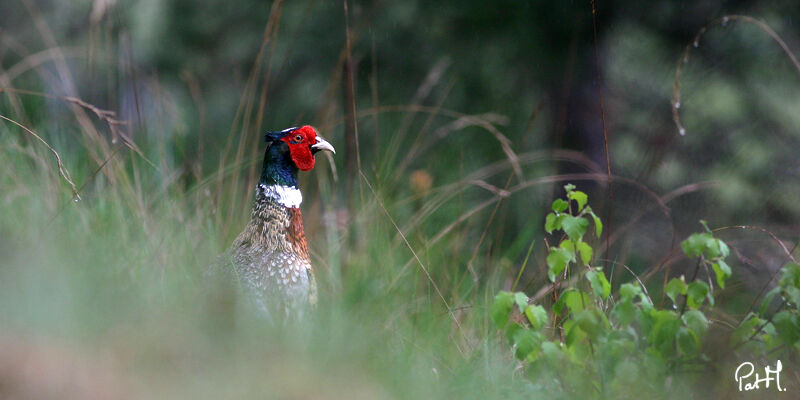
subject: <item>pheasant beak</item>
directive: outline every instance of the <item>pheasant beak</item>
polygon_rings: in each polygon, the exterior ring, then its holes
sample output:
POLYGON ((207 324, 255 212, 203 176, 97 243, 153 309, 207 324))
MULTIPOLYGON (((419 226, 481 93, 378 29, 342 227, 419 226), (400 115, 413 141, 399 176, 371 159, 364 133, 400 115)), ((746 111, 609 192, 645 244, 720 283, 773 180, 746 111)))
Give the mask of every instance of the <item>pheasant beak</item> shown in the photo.
POLYGON ((311 146, 312 150, 316 152, 317 151, 324 150, 329 151, 335 154, 335 150, 333 146, 328 142, 321 137, 320 136, 316 136, 316 142, 315 144, 311 146))

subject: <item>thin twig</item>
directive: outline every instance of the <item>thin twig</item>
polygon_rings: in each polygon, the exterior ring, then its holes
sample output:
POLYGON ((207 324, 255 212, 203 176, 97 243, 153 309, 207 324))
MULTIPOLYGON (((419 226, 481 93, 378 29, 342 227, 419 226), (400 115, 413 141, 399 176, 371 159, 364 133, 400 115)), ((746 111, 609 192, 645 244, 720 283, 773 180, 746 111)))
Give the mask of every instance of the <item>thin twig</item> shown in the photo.
POLYGON ((69 96, 63 96, 29 90, 6 87, 0 87, 0 93, 5 92, 42 97, 64 101, 80 107, 90 111, 99 119, 106 123, 112 134, 121 138, 123 143, 141 158, 149 165, 158 171, 160 169, 148 158, 144 154, 125 132, 120 129, 119 126, 128 125, 127 121, 116 119, 116 112, 102 109, 77 97, 69 96))
MULTIPOLYGON (((598 45, 598 38, 596 18, 596 7, 595 0, 591 0, 594 54, 595 63, 598 98, 600 109, 602 129, 606 166, 608 178, 608 189, 609 203, 606 214, 606 223, 609 228, 608 231, 611 232, 611 227, 613 211, 613 197, 612 182, 611 178, 612 174, 610 164, 610 155, 605 117, 602 86, 598 45)), ((606 254, 609 254, 610 242, 609 236, 607 233, 606 238, 606 254)), ((601 378, 601 383, 604 381, 601 378)))
POLYGON ((712 21, 698 31, 691 43, 687 44, 677 64, 673 89, 672 110, 673 120, 676 125, 681 136, 685 135, 686 130, 681 122, 679 110, 681 105, 680 87, 683 65, 688 63, 692 48, 697 47, 702 36, 712 27, 717 25, 724 26, 730 21, 734 20, 752 24, 759 28, 768 35, 776 42, 791 61, 798 73, 800 74, 800 61, 796 58, 782 38, 772 29, 765 23, 752 17, 744 15, 725 15, 712 21))
POLYGON ((28 133, 33 136, 48 148, 52 152, 56 159, 59 173, 62 177, 71 187, 74 198, 79 200, 80 196, 75 184, 72 180, 69 172, 64 165, 58 152, 52 147, 39 135, 32 130, 17 122, 0 114, 0 119, 5 120, 21 128, 28 133))
POLYGON ((521 277, 524 271, 529 260, 529 258, 532 252, 535 242, 535 240, 533 240, 530 245, 525 257, 525 258, 514 282, 512 286, 511 291, 514 292, 521 277))

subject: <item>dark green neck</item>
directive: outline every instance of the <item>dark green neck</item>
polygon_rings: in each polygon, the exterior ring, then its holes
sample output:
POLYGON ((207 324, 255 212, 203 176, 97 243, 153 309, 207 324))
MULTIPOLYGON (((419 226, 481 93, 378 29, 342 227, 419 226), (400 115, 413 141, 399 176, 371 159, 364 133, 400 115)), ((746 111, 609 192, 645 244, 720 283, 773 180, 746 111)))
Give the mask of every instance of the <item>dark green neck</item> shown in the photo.
POLYGON ((291 158, 287 144, 281 141, 275 141, 270 143, 265 153, 264 163, 260 180, 260 184, 269 185, 279 185, 297 187, 297 178, 298 170, 291 158))

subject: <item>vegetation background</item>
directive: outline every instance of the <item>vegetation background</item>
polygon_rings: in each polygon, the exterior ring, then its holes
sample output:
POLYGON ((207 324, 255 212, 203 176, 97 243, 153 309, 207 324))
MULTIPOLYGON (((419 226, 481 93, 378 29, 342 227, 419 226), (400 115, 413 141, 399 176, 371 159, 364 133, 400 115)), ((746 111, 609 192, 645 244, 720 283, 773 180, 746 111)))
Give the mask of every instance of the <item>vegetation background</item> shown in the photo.
MULTIPOLYGON (((793 251, 800 233, 800 72, 788 54, 800 52, 800 5, 793 1, 515 1, 403 2, 150 0, 144 1, 88 0, 60 1, 6 0, 0 3, 0 392, 0 398, 262 398, 265 392, 277 398, 530 398, 539 395, 533 382, 520 375, 512 354, 488 318, 488 306, 497 291, 514 285, 540 301, 547 291, 545 216, 567 180, 585 191, 606 225, 605 235, 595 242, 597 266, 604 266, 614 288, 633 279, 624 264, 657 294, 667 279, 695 266, 679 252, 677 244, 706 220, 711 227, 755 226, 716 232, 732 247, 733 277, 720 295, 725 317, 737 321, 786 260, 778 241, 793 251), (324 299, 315 318, 293 331, 273 330, 229 296, 210 294, 203 286, 203 270, 246 223, 263 148, 261 133, 304 123, 313 124, 339 151, 301 178, 307 232, 324 299), (723 16, 739 14, 762 20, 781 37, 777 41, 755 23, 723 16), (672 91, 681 65, 679 103, 672 91), (680 135, 672 111, 678 112, 685 135, 680 135)), ((690 374, 674 376, 699 394, 705 383, 690 374)), ((715 374, 733 387, 732 370, 715 374)), ((800 382, 796 368, 784 378, 800 382)))

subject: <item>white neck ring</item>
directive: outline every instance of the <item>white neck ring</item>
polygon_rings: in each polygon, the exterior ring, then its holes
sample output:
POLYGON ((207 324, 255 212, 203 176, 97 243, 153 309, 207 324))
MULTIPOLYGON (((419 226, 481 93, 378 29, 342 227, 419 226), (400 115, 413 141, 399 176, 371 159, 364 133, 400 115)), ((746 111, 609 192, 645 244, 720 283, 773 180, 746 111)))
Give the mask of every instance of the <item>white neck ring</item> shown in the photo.
POLYGON ((300 190, 295 187, 279 185, 269 185, 259 184, 259 190, 267 197, 275 200, 282 205, 288 208, 298 208, 302 202, 302 196, 300 190))

